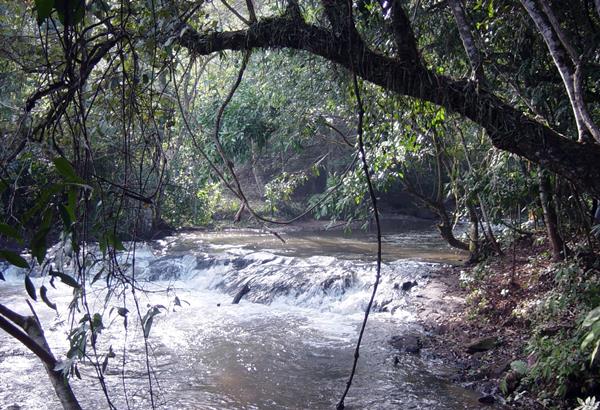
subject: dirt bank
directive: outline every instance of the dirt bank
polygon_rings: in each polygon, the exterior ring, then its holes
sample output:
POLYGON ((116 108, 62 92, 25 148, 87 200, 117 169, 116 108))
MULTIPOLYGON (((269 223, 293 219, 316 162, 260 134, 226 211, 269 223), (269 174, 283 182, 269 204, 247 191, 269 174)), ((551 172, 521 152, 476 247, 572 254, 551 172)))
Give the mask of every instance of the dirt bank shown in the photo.
POLYGON ((516 247, 503 257, 490 260, 484 267, 456 267, 448 266, 431 276, 427 283, 420 284, 411 291, 409 302, 415 306, 419 322, 425 330, 423 337, 421 355, 442 361, 454 369, 449 377, 452 381, 479 392, 483 401, 489 401, 507 408, 540 409, 544 407, 525 392, 506 402, 505 397, 506 390, 513 394, 518 387, 519 376, 515 370, 515 362, 526 363, 525 346, 531 334, 531 323, 514 315, 515 310, 538 298, 548 288, 540 278, 540 272, 548 272, 552 265, 548 259, 531 257, 540 254, 540 250, 530 242, 522 246, 516 247), (468 285, 479 274, 485 274, 485 279, 474 285, 468 285))

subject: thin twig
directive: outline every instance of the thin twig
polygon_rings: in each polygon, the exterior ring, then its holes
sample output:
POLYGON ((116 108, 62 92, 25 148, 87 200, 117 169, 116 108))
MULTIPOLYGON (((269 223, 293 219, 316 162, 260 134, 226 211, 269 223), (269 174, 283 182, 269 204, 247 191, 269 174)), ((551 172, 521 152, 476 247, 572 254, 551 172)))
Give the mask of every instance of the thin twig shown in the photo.
POLYGON ((344 391, 336 407, 337 410, 343 410, 345 407, 344 402, 353 380, 360 355, 360 347, 370 312, 375 298, 381 275, 382 251, 382 242, 380 221, 376 195, 374 190, 369 171, 369 167, 364 146, 363 133, 363 125, 364 109, 360 95, 360 90, 356 73, 353 68, 352 72, 354 89, 356 96, 358 111, 358 123, 357 127, 358 141, 358 146, 364 172, 373 209, 377 232, 377 251, 376 274, 372 293, 368 304, 366 310, 355 349, 354 358, 352 369, 344 391))

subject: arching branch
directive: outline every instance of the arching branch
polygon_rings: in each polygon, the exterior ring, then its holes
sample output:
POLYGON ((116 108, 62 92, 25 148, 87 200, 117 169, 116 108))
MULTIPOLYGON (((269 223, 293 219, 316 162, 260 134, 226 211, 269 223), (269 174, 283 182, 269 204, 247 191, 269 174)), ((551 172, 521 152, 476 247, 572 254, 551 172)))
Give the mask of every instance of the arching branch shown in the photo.
POLYGON ((347 38, 340 38, 330 30, 284 17, 264 19, 244 30, 225 32, 200 33, 189 27, 177 40, 180 45, 197 54, 204 55, 226 50, 246 50, 256 48, 288 48, 307 51, 350 69, 350 57, 357 61, 356 70, 357 75, 392 92, 432 102, 472 120, 486 129, 492 143, 495 147, 524 157, 570 180, 587 192, 600 197, 600 167, 597 160, 600 156, 600 147, 595 144, 580 144, 565 137, 516 109, 485 89, 477 89, 466 81, 452 79, 415 65, 406 60, 384 56, 367 48, 363 41, 349 43, 347 38))

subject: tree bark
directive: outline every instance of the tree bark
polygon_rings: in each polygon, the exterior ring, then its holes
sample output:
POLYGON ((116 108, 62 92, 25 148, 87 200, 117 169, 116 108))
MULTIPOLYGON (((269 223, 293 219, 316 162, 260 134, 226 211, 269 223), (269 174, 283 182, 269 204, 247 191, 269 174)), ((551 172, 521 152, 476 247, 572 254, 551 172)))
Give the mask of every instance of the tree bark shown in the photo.
POLYGON ((484 80, 484 76, 483 67, 479 51, 475 44, 473 36, 471 32, 471 28, 467 20, 466 14, 461 0, 447 0, 450 7, 457 25, 460 37, 471 66, 472 74, 474 79, 480 82, 484 80))
POLYGON ((549 177, 542 168, 538 168, 539 190, 539 194, 543 212, 544 220, 547 231, 548 237, 551 247, 552 257, 553 261, 560 261, 565 259, 565 244, 559 232, 557 216, 552 196, 552 186, 549 177))
MULTIPOLYGON (((52 364, 43 361, 44 366, 55 392, 59 399, 62 405, 64 410, 81 410, 81 407, 78 402, 65 375, 60 371, 55 370, 56 362, 52 364)), ((32 317, 29 318, 30 325, 26 329, 27 333, 32 339, 50 353, 50 348, 47 342, 40 324, 32 317)))
POLYGON ((469 251, 470 255, 469 262, 476 262, 479 258, 479 219, 475 207, 471 204, 467 204, 467 208, 468 212, 470 225, 469 228, 469 251))
POLYGON ((442 201, 434 201, 417 191, 413 185, 407 180, 402 180, 401 182, 407 193, 408 193, 424 205, 439 217, 439 222, 437 227, 443 239, 451 246, 461 250, 470 251, 470 245, 460 240, 455 237, 452 229, 453 225, 444 205, 442 201))
POLYGON ((440 217, 440 222, 437 226, 441 236, 449 245, 455 248, 467 251, 471 251, 469 244, 459 240, 455 237, 452 229, 452 225, 450 221, 446 212, 441 213, 437 212, 440 217))
POLYGON ((581 61, 566 34, 558 22, 551 8, 544 0, 540 0, 541 10, 535 0, 521 0, 521 3, 533 21, 544 40, 563 81, 574 115, 580 142, 585 142, 590 134, 596 141, 600 142, 600 132, 592 120, 582 97, 582 82, 580 78, 581 74, 581 61))
POLYGON ((82 410, 71 388, 67 378, 59 371, 55 370, 57 362, 53 355, 45 338, 43 330, 36 318, 31 316, 27 317, 20 315, 0 303, 0 328, 16 339, 37 356, 42 362, 56 394, 64 410, 82 410))
POLYGON ((595 197, 600 197, 600 147, 595 144, 580 144, 561 135, 539 122, 527 116, 485 89, 475 87, 467 80, 455 80, 436 73, 420 65, 410 64, 399 58, 387 57, 371 50, 354 36, 351 42, 345 37, 337 37, 333 31, 306 23, 300 19, 284 16, 263 19, 244 30, 225 32, 200 33, 188 26, 177 40, 180 45, 199 55, 204 55, 226 50, 245 50, 257 48, 288 48, 306 51, 355 71, 362 78, 395 93, 429 101, 470 119, 485 128, 492 143, 496 148, 516 154, 561 175, 595 197))

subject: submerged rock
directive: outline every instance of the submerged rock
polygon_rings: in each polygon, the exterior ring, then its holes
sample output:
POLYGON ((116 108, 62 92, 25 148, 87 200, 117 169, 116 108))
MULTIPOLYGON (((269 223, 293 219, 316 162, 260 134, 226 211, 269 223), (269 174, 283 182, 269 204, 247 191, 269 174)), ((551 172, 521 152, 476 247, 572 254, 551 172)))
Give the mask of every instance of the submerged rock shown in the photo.
POLYGON ((420 337, 416 335, 404 335, 400 336, 394 336, 387 341, 395 348, 402 351, 407 353, 416 354, 420 353, 420 351, 423 345, 422 341, 420 337))

